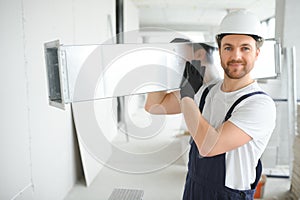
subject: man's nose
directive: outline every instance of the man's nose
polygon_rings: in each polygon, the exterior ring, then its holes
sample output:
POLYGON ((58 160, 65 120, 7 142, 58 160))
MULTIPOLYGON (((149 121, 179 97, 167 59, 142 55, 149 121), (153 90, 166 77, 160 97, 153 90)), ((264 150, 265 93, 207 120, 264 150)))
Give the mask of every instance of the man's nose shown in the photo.
POLYGON ((232 59, 237 60, 241 59, 242 57, 242 52, 238 49, 236 49, 232 51, 232 56, 231 54, 232 59))

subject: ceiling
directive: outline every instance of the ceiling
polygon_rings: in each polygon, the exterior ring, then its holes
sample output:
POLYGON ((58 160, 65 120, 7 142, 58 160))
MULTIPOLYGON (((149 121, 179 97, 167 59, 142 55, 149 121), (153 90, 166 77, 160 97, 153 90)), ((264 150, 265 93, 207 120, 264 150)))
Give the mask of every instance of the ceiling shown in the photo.
POLYGON ((178 31, 192 31, 215 30, 221 20, 230 10, 239 9, 248 9, 259 16, 262 21, 275 15, 275 0, 131 0, 137 7, 139 11, 140 28, 149 27, 157 27, 171 29, 178 31))

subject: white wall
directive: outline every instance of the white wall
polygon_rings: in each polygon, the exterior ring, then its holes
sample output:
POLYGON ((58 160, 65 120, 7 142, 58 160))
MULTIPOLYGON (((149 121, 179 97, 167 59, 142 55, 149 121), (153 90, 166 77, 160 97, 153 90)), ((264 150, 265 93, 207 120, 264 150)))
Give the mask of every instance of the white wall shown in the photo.
MULTIPOLYGON (((290 132, 290 128, 288 106, 288 101, 280 101, 276 102, 277 110, 277 121, 275 130, 272 136, 271 140, 265 153, 265 158, 269 157, 269 159, 265 159, 265 161, 270 161, 270 163, 276 163, 282 165, 289 164, 291 158, 288 156, 292 145, 290 141, 292 133, 290 132), (274 160, 274 155, 276 155, 276 160, 274 160), (276 147, 278 149, 273 149, 276 147)), ((299 36, 300 28, 297 24, 297 20, 300 15, 296 10, 300 6, 300 2, 296 0, 276 0, 276 24, 275 37, 280 40, 283 48, 295 46, 296 47, 297 55, 296 55, 299 61, 300 55, 300 39, 297 35, 299 36)), ((288 74, 288 67, 285 63, 285 59, 282 55, 282 70, 280 76, 275 80, 269 80, 264 83, 261 83, 261 85, 274 99, 278 99, 287 100, 289 91, 288 84, 289 79, 288 74)), ((296 76, 297 76, 297 82, 297 87, 298 99, 300 99, 300 81, 299 77, 300 73, 300 66, 298 60, 296 76)), ((269 163, 263 162, 267 165, 269 163)))
POLYGON ((294 0, 285 0, 283 24, 284 24, 283 29, 283 46, 286 47, 290 47, 295 46, 296 50, 296 65, 297 93, 297 99, 300 100, 300 38, 299 36, 300 32, 300 28, 298 20, 300 16, 299 10, 300 6, 300 1, 294 0))
POLYGON ((107 14, 111 14, 113 27, 115 23, 115 8, 114 1, 105 0, 14 0, 0 0, 0 40, 1 44, 0 53, 1 58, 0 77, 1 98, 0 131, 1 136, 0 145, 1 164, 0 169, 0 199, 23 199, 40 200, 49 199, 53 200, 62 199, 76 182, 80 166, 77 159, 75 136, 72 123, 69 105, 63 110, 49 106, 48 101, 47 83, 43 47, 44 42, 59 39, 64 44, 83 44, 100 43, 110 37, 112 32, 108 30, 107 14))
POLYGON ((133 4, 131 0, 124 0, 124 13, 123 11, 124 17, 124 43, 138 43, 140 38, 139 23, 139 11, 137 7, 133 4))
POLYGON ((0 93, 1 91, 0 106, 1 111, 0 114, 0 156, 1 160, 0 171, 0 199, 11 199, 17 192, 32 186, 31 185, 30 156, 30 139, 29 114, 28 89, 27 73, 25 67, 23 33, 22 6, 21 1, 13 1, 8 3, 1 1, 0 6, 0 44, 1 42, 0 53, 1 64, 0 71, 0 93))
POLYGON ((131 0, 124 0, 124 29, 125 33, 127 31, 137 30, 139 27, 139 12, 137 7, 133 4, 131 0))
MULTIPOLYGON (((298 62, 296 61, 297 66, 296 64, 297 73, 296 71, 297 87, 297 93, 298 101, 300 98, 300 77, 299 79, 300 71, 300 66, 299 62, 300 58, 300 36, 299 38, 300 28, 297 19, 299 18, 300 14, 297 10, 300 6, 300 2, 296 0, 276 0, 276 38, 280 38, 281 40, 282 46, 283 48, 296 46, 296 60, 298 60, 298 62)), ((282 66, 282 69, 285 73, 286 71, 287 66, 282 66)))
MULTIPOLYGON (((297 87, 296 89, 298 102, 300 99, 300 39, 299 35, 300 33, 300 29, 298 20, 300 16, 298 9, 300 6, 300 1, 296 0, 285 0, 283 1, 277 0, 277 4, 281 9, 280 23, 278 29, 280 29, 276 32, 281 36, 282 40, 283 47, 285 47, 289 48, 294 46, 296 49, 296 83, 297 87)), ((289 151, 290 149, 289 155, 293 155, 292 154, 292 152, 294 137, 293 137, 295 133, 287 130, 294 130, 290 127, 284 132, 289 135, 289 151)), ((293 156, 291 156, 290 163, 292 163, 294 159, 293 156)), ((283 66, 284 68, 289 67, 287 66, 283 66)))

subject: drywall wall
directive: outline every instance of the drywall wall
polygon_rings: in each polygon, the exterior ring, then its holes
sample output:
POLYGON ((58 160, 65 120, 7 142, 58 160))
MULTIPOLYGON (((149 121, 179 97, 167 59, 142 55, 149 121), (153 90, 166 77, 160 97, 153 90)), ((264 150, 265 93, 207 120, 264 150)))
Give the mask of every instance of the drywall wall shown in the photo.
POLYGON ((124 30, 125 32, 128 31, 138 30, 139 26, 139 12, 137 7, 129 0, 125 0, 124 3, 124 30))
POLYGON ((69 104, 64 110, 49 106, 48 99, 45 60, 44 59, 43 44, 48 41, 58 39, 65 44, 83 44, 100 43, 108 39, 114 31, 108 30, 108 17, 114 25, 115 8, 114 1, 106 0, 44 0, 40 1, 30 0, 17 0, 13 1, 5 0, 0 2, 1 50, 0 86, 1 90, 1 107, 0 122, 1 143, 0 192, 0 199, 29 199, 33 200, 56 199, 62 199, 72 187, 76 181, 80 170, 80 165, 76 151, 76 141, 69 104))
MULTIPOLYGON (((300 67, 299 63, 300 57, 300 37, 299 39, 300 28, 298 24, 298 20, 300 16, 298 9, 300 6, 300 2, 296 0, 285 0, 283 1, 277 0, 277 4, 281 7, 280 18, 280 23, 278 27, 278 33, 281 37, 283 46, 288 48, 295 47, 296 51, 296 73, 295 71, 297 89, 296 87, 297 98, 299 102, 300 99, 300 67)), ((296 196, 300 196, 299 195, 298 185, 294 181, 297 176, 295 173, 297 166, 295 166, 297 159, 296 160, 297 155, 295 154, 297 146, 297 139, 293 136, 297 133, 285 131, 287 135, 288 134, 290 139, 289 146, 290 151, 289 153, 291 156, 290 161, 292 169, 290 169, 292 181, 291 182, 291 190, 296 196)), ((293 130, 289 125, 289 130, 293 130)), ((282 66, 285 67, 290 67, 288 66, 282 66)), ((299 108, 298 111, 299 113, 299 108)), ((298 127, 299 129, 299 124, 298 127)), ((299 130, 298 133, 299 135, 299 130)), ((299 148, 298 151, 299 153, 299 148)))
POLYGON ((300 43, 300 37, 299 39, 300 28, 298 24, 297 19, 299 19, 300 13, 299 14, 298 9, 300 6, 300 2, 296 0, 285 0, 283 24, 284 24, 283 29, 283 46, 286 47, 293 47, 293 45, 296 49, 296 67, 297 93, 297 99, 300 100, 300 77, 299 79, 300 73, 300 43))
MULTIPOLYGON (((265 166, 271 166, 271 164, 284 165, 289 165, 293 158, 290 152, 292 144, 291 142, 292 136, 289 120, 290 114, 288 108, 288 103, 287 101, 289 88, 288 83, 290 79, 288 76, 289 67, 286 62, 286 59, 284 55, 284 49, 288 47, 289 48, 295 45, 297 53, 297 57, 299 58, 300 54, 298 50, 300 47, 300 40, 296 36, 300 31, 294 19, 298 19, 297 18, 299 14, 292 9, 296 9, 299 2, 295 0, 276 0, 276 11, 275 15, 276 21, 275 34, 275 38, 280 41, 283 49, 282 56, 282 61, 281 72, 276 80, 270 80, 262 81, 261 86, 276 100, 277 114, 277 120, 276 127, 270 141, 263 158, 265 158, 265 166)), ((298 98, 299 100, 300 84, 298 77, 297 84, 298 98)), ((300 77, 299 76, 299 72, 300 68, 298 63, 297 69, 296 76, 300 77)))
POLYGON ((1 64, 0 71, 0 88, 1 93, 0 106, 1 110, 0 115, 0 156, 1 160, 0 171, 0 199, 10 199, 17 195, 21 191, 31 188, 32 184, 31 178, 30 153, 30 139, 29 114, 28 87, 26 67, 25 52, 23 39, 24 35, 23 34, 22 5, 21 1, 13 1, 9 3, 0 2, 0 14, 1 12, 0 23, 1 30, 0 37, 1 46, 0 51, 1 64))

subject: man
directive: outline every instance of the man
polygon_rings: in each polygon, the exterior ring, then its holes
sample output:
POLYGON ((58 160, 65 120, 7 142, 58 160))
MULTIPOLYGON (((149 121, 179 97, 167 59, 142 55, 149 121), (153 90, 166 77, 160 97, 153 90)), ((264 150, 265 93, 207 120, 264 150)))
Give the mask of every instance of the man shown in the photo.
POLYGON ((148 95, 145 108, 148 112, 158 114, 183 113, 187 127, 193 138, 189 156, 188 171, 183 198, 185 200, 193 200, 230 199, 234 200, 245 199, 253 199, 256 185, 261 173, 261 165, 259 160, 269 140, 275 125, 276 112, 275 105, 272 99, 261 90, 256 81, 252 79, 250 73, 259 54, 263 39, 259 30, 260 22, 254 15, 244 10, 239 10, 228 14, 222 21, 216 39, 218 44, 221 63, 224 73, 224 78, 202 94, 200 106, 196 105, 193 98, 198 91, 202 83, 196 79, 202 80, 201 74, 195 70, 189 71, 192 72, 183 78, 188 80, 183 82, 180 92, 166 93, 152 93, 148 95))

